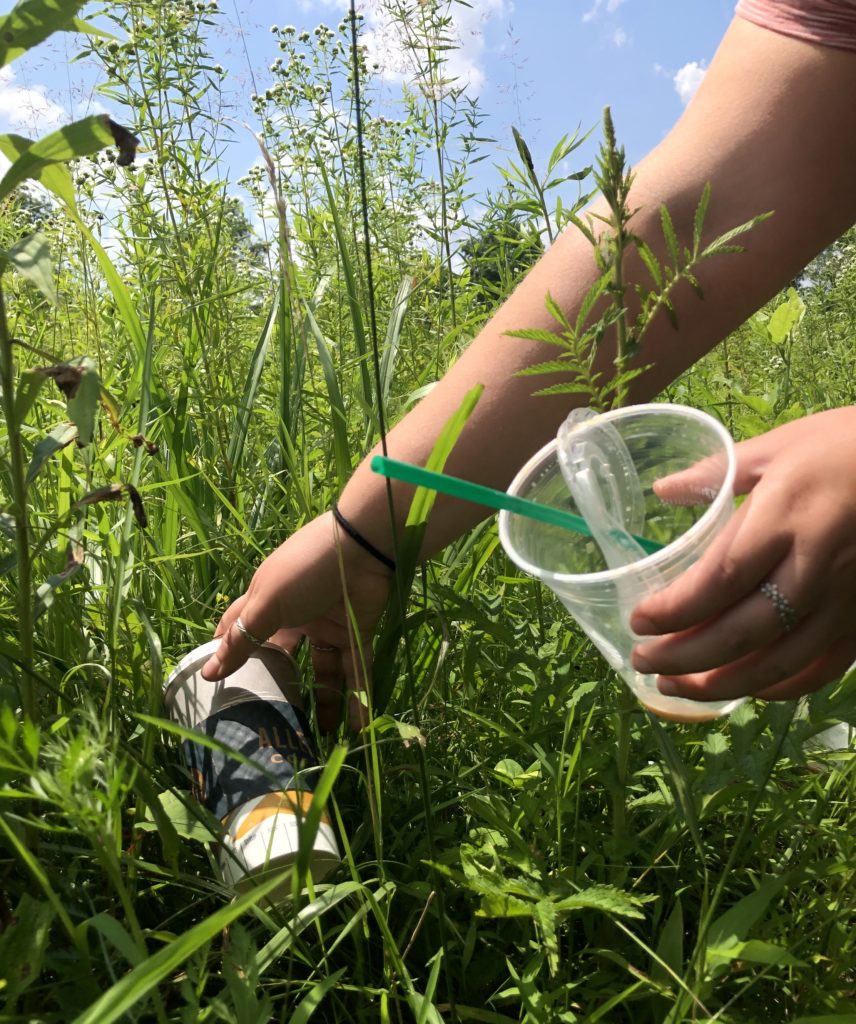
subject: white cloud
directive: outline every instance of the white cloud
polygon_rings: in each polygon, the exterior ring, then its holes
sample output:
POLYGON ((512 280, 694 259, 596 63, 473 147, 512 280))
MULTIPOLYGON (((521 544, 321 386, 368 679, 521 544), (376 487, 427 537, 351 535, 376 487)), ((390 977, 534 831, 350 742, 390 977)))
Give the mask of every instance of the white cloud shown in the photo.
POLYGON ((688 104, 694 95, 706 73, 706 69, 703 62, 691 61, 682 66, 673 76, 673 84, 684 106, 688 104))
MULTIPOLYGON (((468 4, 449 4, 450 25, 447 30, 456 43, 456 49, 444 51, 445 60, 444 77, 466 87, 472 93, 479 93, 487 81, 483 61, 485 48, 484 27, 493 19, 507 18, 513 11, 513 0, 469 0, 468 4)), ((360 36, 362 42, 368 49, 370 65, 375 62, 382 77, 390 81, 414 81, 416 77, 416 64, 405 26, 389 10, 391 4, 377 0, 369 0, 360 5, 365 18, 360 36)), ((343 13, 349 8, 348 0, 299 0, 300 9, 305 12, 331 10, 343 13)), ((612 5, 624 0, 606 0, 612 5)))
POLYGON ((613 43, 617 48, 621 48, 629 41, 629 37, 624 29, 618 26, 614 32, 612 38, 613 43))
POLYGON ((595 0, 594 4, 588 11, 583 14, 582 19, 584 23, 590 22, 596 18, 602 13, 613 14, 626 0, 595 0))
POLYGON ((26 131, 34 135, 40 135, 55 129, 68 120, 68 116, 63 107, 47 97, 43 86, 28 87, 17 84, 14 70, 8 66, 0 69, 0 123, 13 130, 26 131))

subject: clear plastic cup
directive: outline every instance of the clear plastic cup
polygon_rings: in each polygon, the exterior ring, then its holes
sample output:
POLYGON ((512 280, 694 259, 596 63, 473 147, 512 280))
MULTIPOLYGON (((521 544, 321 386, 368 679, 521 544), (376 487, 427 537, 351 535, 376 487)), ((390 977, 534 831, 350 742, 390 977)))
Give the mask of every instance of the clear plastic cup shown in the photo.
MULTIPOLYGON (((645 596, 669 584, 699 558, 730 517, 734 509, 733 486, 736 464, 733 441, 725 428, 711 415, 680 405, 650 404, 618 409, 583 423, 608 425, 596 435, 600 457, 610 461, 610 437, 616 438, 616 480, 626 477, 627 455, 631 459, 636 503, 634 533, 665 545, 653 555, 610 569, 595 539, 503 510, 499 516, 499 536, 504 549, 520 568, 544 582, 555 592, 608 662, 620 675, 640 702, 657 716, 687 723, 710 720, 730 713, 746 699, 704 702, 662 695, 655 686, 655 676, 638 673, 631 665, 631 650, 641 638, 629 626, 630 613, 645 596), (693 466, 705 459, 704 485, 667 503, 654 493, 654 483, 693 466), (640 490, 644 515, 640 524, 638 499, 640 490)), ((584 515, 571 496, 558 459, 558 443, 555 439, 533 456, 519 472, 508 489, 510 494, 584 515)), ((620 514, 623 490, 617 486, 612 511, 620 514)))

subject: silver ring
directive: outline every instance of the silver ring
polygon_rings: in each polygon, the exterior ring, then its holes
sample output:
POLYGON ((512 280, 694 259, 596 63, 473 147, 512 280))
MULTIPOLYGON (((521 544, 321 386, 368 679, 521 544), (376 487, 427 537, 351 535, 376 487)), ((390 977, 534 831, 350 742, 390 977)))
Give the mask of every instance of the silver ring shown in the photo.
POLYGON ((254 635, 244 624, 239 615, 235 620, 233 624, 244 638, 254 646, 262 646, 267 640, 263 638, 261 639, 254 635))
POLYGON ((775 583, 765 582, 759 586, 760 592, 771 601, 786 632, 791 632, 797 624, 797 616, 794 608, 775 583))
POLYGON ((310 641, 310 648, 316 651, 323 652, 338 652, 340 649, 334 646, 326 646, 317 644, 310 641))

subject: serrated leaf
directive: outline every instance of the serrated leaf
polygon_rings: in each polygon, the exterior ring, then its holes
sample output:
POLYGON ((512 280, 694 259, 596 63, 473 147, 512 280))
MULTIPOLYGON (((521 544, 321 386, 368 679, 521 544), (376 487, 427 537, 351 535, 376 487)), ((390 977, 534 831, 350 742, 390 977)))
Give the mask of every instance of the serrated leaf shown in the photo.
POLYGON ((666 206, 661 204, 660 211, 660 215, 662 231, 671 262, 673 266, 678 266, 680 261, 679 246, 677 236, 671 216, 666 206))
POLYGON ((700 254, 701 258, 723 251, 740 251, 740 249, 727 248, 729 242, 747 232, 773 215, 772 211, 760 215, 722 234, 712 241, 700 254))
POLYGON ((694 218, 693 241, 693 249, 694 255, 698 253, 700 247, 704 221, 709 204, 711 193, 711 187, 708 181, 704 187, 699 203, 696 209, 694 218))
POLYGON ((6 261, 26 280, 32 284, 53 303, 57 302, 53 269, 48 241, 45 235, 40 232, 36 232, 20 240, 3 254, 6 261))
POLYGON ((595 909, 622 917, 640 918, 644 916, 640 908, 644 901, 638 897, 634 897, 616 887, 608 885, 596 885, 558 901, 555 905, 557 910, 565 912, 582 909, 595 909))

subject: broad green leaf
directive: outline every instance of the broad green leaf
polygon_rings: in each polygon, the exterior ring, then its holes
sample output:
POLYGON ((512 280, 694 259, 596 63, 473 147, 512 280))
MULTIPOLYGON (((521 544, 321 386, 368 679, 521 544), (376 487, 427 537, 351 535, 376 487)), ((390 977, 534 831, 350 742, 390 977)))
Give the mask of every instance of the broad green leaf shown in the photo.
MULTIPOLYGON (((159 806, 175 834, 186 839, 204 843, 216 842, 220 831, 217 827, 217 821, 211 816, 205 814, 205 809, 192 803, 192 798, 188 793, 181 796, 170 791, 164 791, 157 796, 159 806)), ((147 807, 148 820, 143 820, 136 825, 140 830, 161 830, 161 826, 154 816, 152 806, 147 807)))
POLYGON ((130 966, 135 967, 143 960, 144 955, 127 930, 117 919, 106 913, 102 912, 84 922, 80 927, 83 932, 91 928, 100 934, 125 960, 130 966))
POLYGON ((36 232, 22 239, 1 255, 23 277, 33 285, 52 302, 56 302, 56 291, 54 283, 54 275, 48 240, 42 232, 36 232))
POLYGON ((49 903, 36 900, 24 893, 0 936, 0 978, 4 983, 0 991, 0 996, 7 1000, 7 1008, 34 982, 38 980, 48 942, 51 923, 56 913, 49 903))
POLYGON ((758 940, 734 943, 730 948, 708 948, 708 955, 710 959, 728 962, 736 960, 774 965, 783 965, 799 967, 807 967, 806 963, 794 956, 784 947, 774 944, 758 940))
POLYGON ((78 573, 83 565, 83 553, 78 544, 69 543, 65 567, 61 572, 50 575, 45 582, 38 587, 33 605, 32 617, 35 622, 53 603, 55 591, 62 585, 78 573))
POLYGON ((39 369, 23 371, 16 387, 15 402, 15 415, 17 423, 22 423, 32 407, 39 392, 47 379, 49 379, 39 369))
MULTIPOLYGON (((660 933, 656 949, 657 956, 672 971, 680 977, 683 972, 684 951, 683 947, 684 939, 684 923, 681 899, 677 897, 672 910, 660 933)), ((656 980, 668 984, 671 978, 663 965, 655 960, 651 966, 652 977, 656 980)))
POLYGON ((57 31, 80 30, 89 26, 75 18, 86 0, 21 0, 10 13, 0 16, 0 67, 7 65, 57 31))
POLYGON ((29 485, 36 476, 47 459, 73 442, 78 433, 75 425, 70 423, 62 423, 57 426, 43 439, 35 445, 27 472, 26 481, 29 485))
POLYGON ((57 164, 63 164, 74 158, 90 155, 114 144, 114 136, 110 129, 110 119, 103 115, 93 115, 62 127, 28 146, 25 150, 12 164, 0 182, 0 201, 16 187, 26 180, 42 181, 45 169, 57 164))
MULTIPOLYGON (((76 209, 75 191, 71 174, 67 166, 61 163, 45 165, 35 179, 46 188, 60 199, 72 210, 76 209)), ((13 163, 32 147, 33 142, 25 137, 15 134, 0 135, 0 152, 13 163)))
POLYGON ((95 422, 98 409, 101 390, 100 378, 92 359, 85 357, 78 364, 81 371, 80 380, 72 396, 68 399, 67 408, 69 418, 77 427, 79 444, 86 445, 91 443, 94 436, 95 422))
POLYGON ((772 901, 787 884, 790 875, 784 875, 779 877, 771 877, 762 882, 758 889, 740 900, 711 924, 707 934, 707 951, 706 955, 708 966, 713 967, 726 961, 715 952, 719 950, 730 950, 745 938, 752 927, 765 912, 772 901))
POLYGON ((806 309, 805 304, 795 289, 789 288, 787 292, 787 299, 778 305, 771 315, 766 325, 769 332, 770 340, 777 345, 782 345, 791 332, 799 323, 802 319, 806 309))
POLYGON ((149 992, 182 963, 248 910, 260 902, 282 882, 284 873, 279 872, 259 883, 251 890, 189 929, 148 957, 113 985, 97 1000, 74 1019, 73 1024, 111 1024, 121 1018, 133 1007, 140 1009, 139 1005, 149 992))

